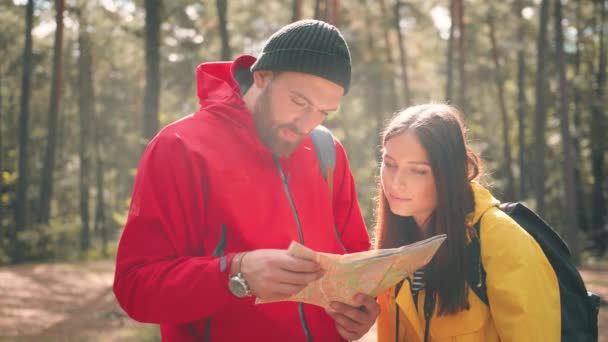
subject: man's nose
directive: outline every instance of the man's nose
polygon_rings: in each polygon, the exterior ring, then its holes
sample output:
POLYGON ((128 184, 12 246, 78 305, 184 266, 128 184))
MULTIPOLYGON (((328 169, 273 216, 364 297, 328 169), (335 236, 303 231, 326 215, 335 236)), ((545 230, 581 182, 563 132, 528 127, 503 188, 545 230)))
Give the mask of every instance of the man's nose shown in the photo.
POLYGON ((310 132, 317 126, 323 123, 324 119, 325 119, 325 115, 314 111, 311 111, 301 116, 296 120, 295 125, 300 133, 305 134, 310 132))

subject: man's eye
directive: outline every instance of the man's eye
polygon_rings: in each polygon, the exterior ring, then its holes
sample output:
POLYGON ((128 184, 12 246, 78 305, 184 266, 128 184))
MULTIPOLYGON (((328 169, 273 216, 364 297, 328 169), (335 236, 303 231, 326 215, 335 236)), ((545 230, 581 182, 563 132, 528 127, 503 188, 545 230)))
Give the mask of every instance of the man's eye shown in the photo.
POLYGON ((306 106, 306 103, 303 101, 299 99, 292 97, 291 99, 293 103, 297 105, 298 106, 302 107, 306 106))

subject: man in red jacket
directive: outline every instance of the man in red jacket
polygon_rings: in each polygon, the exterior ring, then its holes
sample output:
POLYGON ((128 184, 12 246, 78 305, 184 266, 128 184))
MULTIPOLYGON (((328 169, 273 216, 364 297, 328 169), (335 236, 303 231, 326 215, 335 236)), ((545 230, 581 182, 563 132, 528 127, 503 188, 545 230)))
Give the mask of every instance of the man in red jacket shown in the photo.
POLYGON ((139 165, 127 222, 118 247, 114 291, 119 303, 132 318, 142 322, 160 324, 163 341, 340 341, 360 338, 372 326, 380 310, 373 297, 358 295, 359 308, 333 302, 332 310, 290 301, 255 305, 255 297, 271 300, 288 298, 324 274, 315 262, 290 256, 286 251, 291 241, 298 241, 317 251, 332 253, 356 252, 370 249, 369 239, 356 197, 355 186, 343 146, 336 140, 336 160, 331 192, 321 172, 309 133, 337 108, 350 83, 351 70, 349 49, 336 27, 319 21, 307 20, 288 25, 271 36, 259 58, 244 55, 233 62, 205 63, 197 68, 199 111, 165 127, 147 146, 139 165))

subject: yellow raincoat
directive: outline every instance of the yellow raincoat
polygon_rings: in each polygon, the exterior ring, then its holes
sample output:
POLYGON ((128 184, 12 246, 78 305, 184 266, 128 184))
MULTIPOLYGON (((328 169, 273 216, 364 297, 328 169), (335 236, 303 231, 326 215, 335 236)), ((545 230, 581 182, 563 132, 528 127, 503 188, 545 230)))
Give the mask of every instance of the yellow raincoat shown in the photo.
MULTIPOLYGON (((480 220, 481 256, 482 263, 487 274, 486 282, 489 305, 484 304, 470 288, 468 296, 470 309, 448 316, 437 316, 438 308, 436 307, 430 321, 429 342, 449 341, 453 342, 534 341, 551 342, 560 340, 561 329, 560 297, 556 275, 537 242, 514 221, 497 207, 499 203, 490 192, 474 182, 475 214, 467 216, 470 224, 474 224, 480 220)), ((377 298, 382 309, 378 321, 378 342, 396 341, 396 303, 399 309, 399 341, 420 342, 424 340, 424 323, 423 308, 425 293, 424 289, 418 293, 418 310, 415 306, 407 279, 396 296, 394 287, 386 291, 377 298)))

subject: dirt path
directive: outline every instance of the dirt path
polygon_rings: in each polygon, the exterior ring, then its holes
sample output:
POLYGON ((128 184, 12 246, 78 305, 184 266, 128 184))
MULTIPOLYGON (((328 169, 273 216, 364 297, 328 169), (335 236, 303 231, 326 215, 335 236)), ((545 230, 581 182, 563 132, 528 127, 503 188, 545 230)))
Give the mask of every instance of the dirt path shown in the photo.
POLYGON ((152 341, 157 340, 157 328, 139 324, 129 319, 117 305, 111 290, 113 275, 113 262, 109 261, 89 262, 91 263, 26 265, 16 267, 0 268, 0 341, 152 341))
MULTIPOLYGON (((128 318, 116 303, 111 288, 113 277, 113 261, 98 261, 72 264, 37 264, 0 268, 0 341, 99 341, 103 342, 126 341, 160 341, 157 327, 137 323, 128 318)), ((581 272, 591 291, 601 294, 603 298, 608 299, 608 271, 599 271, 585 270, 581 272)), ((600 342, 608 342, 608 306, 603 306, 600 312, 600 342)), ((375 336, 371 332, 360 341, 375 342, 375 336)))

